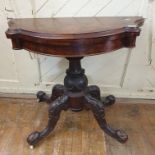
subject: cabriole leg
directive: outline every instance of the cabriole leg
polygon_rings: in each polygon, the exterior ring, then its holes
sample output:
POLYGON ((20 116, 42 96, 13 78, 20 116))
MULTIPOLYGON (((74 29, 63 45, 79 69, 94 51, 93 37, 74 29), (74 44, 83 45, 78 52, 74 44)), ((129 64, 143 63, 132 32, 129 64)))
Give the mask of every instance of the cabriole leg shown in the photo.
POLYGON ((124 131, 120 130, 116 130, 111 128, 107 123, 105 119, 104 105, 103 105, 101 101, 96 99, 97 98, 93 98, 91 95, 87 94, 89 95, 85 95, 86 103, 86 104, 92 111, 98 123, 102 130, 104 130, 105 134, 106 133, 117 140, 122 143, 126 142, 128 138, 127 134, 124 131))
POLYGON ((50 103, 49 112, 49 118, 48 123, 46 128, 40 132, 36 131, 32 133, 28 136, 27 141, 31 146, 33 146, 39 142, 39 141, 45 137, 50 134, 50 133, 54 128, 55 127, 60 115, 61 111, 63 110, 67 110, 68 106, 68 96, 64 96, 66 95, 62 96, 58 98, 51 104, 50 103))

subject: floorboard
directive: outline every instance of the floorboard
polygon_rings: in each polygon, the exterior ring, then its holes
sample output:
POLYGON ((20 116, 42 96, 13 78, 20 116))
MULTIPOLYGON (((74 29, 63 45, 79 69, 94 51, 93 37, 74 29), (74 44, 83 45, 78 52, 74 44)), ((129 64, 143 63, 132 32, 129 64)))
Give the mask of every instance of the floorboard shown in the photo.
POLYGON ((47 122, 48 113, 47 113, 48 105, 44 104, 39 104, 33 99, 22 99, 4 98, 0 98, 0 155, 140 155, 155 155, 155 104, 149 104, 146 99, 141 103, 132 103, 131 105, 128 99, 126 104, 124 99, 124 103, 117 103, 110 107, 106 108, 106 117, 108 122, 115 128, 121 128, 125 130, 129 136, 129 141, 125 144, 121 144, 116 141, 103 133, 97 124, 91 112, 92 111, 84 111, 77 113, 71 111, 63 112, 62 111, 60 119, 54 131, 45 139, 38 144, 35 149, 31 150, 26 142, 26 138, 28 134, 32 131, 36 130, 40 130, 44 128, 47 122))
POLYGON ((29 148, 28 144, 26 143, 26 139, 29 133, 35 130, 41 130, 46 126, 48 115, 47 113, 48 105, 44 104, 38 104, 35 100, 29 99, 31 100, 25 99, 27 100, 21 99, 16 99, 0 98, 0 155, 95 155, 106 155, 105 150, 105 137, 103 132, 99 128, 91 112, 87 111, 84 111, 77 113, 71 111, 63 112, 62 111, 60 119, 55 129, 51 134, 51 135, 46 138, 37 145, 33 150, 29 148))

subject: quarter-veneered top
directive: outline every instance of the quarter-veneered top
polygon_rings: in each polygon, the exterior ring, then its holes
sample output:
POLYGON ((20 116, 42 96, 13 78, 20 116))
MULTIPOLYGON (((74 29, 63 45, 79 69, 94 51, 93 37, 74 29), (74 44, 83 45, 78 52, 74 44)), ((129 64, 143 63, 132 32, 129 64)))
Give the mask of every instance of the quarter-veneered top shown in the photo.
MULTIPOLYGON (((98 54, 121 48, 122 47, 128 47, 127 43, 124 39, 129 40, 129 38, 133 36, 137 37, 140 31, 139 27, 144 23, 144 19, 140 17, 74 17, 76 18, 68 17, 63 18, 33 18, 15 19, 11 19, 8 24, 9 24, 9 28, 6 33, 7 37, 12 39, 13 43, 13 49, 25 49, 30 50, 34 52, 45 54, 49 54, 59 56, 78 56, 98 54), (114 41, 111 40, 119 41, 119 46, 117 42, 117 47, 114 46, 114 41), (130 32, 133 35, 129 35, 130 32)), ((131 39, 129 42, 133 47, 135 38, 133 38, 133 43, 131 43, 131 39)))

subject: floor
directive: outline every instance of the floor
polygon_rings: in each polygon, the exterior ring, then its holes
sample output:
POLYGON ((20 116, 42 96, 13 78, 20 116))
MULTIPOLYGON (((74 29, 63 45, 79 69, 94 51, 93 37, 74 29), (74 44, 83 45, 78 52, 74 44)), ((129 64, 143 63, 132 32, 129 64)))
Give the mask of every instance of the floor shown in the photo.
POLYGON ((106 145, 107 155, 155 155, 155 104, 147 104, 147 100, 145 104, 138 103, 134 104, 129 104, 131 103, 125 104, 117 104, 112 107, 108 108, 106 112, 108 122, 109 122, 115 127, 123 129, 128 133, 129 138, 128 142, 124 145, 118 143, 111 138, 106 136, 106 145))
POLYGON ((33 150, 29 148, 28 144, 26 142, 26 137, 31 131, 43 129, 46 124, 47 120, 47 111, 48 105, 44 104, 39 104, 33 99, 18 99, 0 98, 0 155, 140 155, 155 155, 155 104, 148 104, 147 101, 142 103, 130 103, 128 100, 127 103, 117 103, 111 107, 106 108, 106 117, 108 121, 113 127, 117 128, 121 128, 125 130, 129 136, 129 141, 125 144, 121 144, 116 141, 110 137, 104 134, 98 126, 91 112, 89 111, 84 111, 76 113, 69 111, 61 113, 61 118, 52 134, 45 139, 36 146, 33 150))

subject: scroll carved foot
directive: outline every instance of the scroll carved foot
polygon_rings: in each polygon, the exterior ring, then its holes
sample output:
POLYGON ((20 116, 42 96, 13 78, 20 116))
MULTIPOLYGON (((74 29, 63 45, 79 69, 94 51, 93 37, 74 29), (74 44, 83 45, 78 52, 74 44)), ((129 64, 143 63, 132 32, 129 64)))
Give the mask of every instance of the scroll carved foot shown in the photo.
POLYGON ((40 102, 45 102, 49 104, 56 99, 64 94, 64 86, 59 84, 58 84, 53 87, 51 97, 48 96, 45 92, 41 91, 37 92, 37 101, 40 102))
POLYGON ((112 95, 110 95, 104 98, 103 96, 101 100, 105 107, 106 106, 110 106, 114 104, 116 100, 114 96, 112 95))
POLYGON ((30 145, 34 146, 36 144, 42 139, 50 134, 50 133, 54 128, 56 125, 59 118, 60 114, 62 110, 67 110, 68 108, 68 96, 63 95, 63 96, 60 97, 56 99, 53 103, 54 104, 50 104, 49 111, 49 118, 48 123, 46 128, 40 132, 36 131, 32 133, 28 136, 27 141, 30 145))
POLYGON ((45 102, 49 104, 51 101, 50 97, 44 92, 42 91, 38 91, 36 97, 37 95, 37 101, 40 102, 45 102))
POLYGON ((128 138, 127 134, 124 131, 120 130, 116 130, 111 128, 107 123, 105 119, 104 106, 101 101, 96 99, 97 98, 94 98, 90 95, 89 94, 85 96, 86 102, 87 100, 86 104, 93 112, 94 115, 98 123, 102 130, 104 130, 105 134, 106 133, 117 140, 122 143, 126 142, 128 138))

